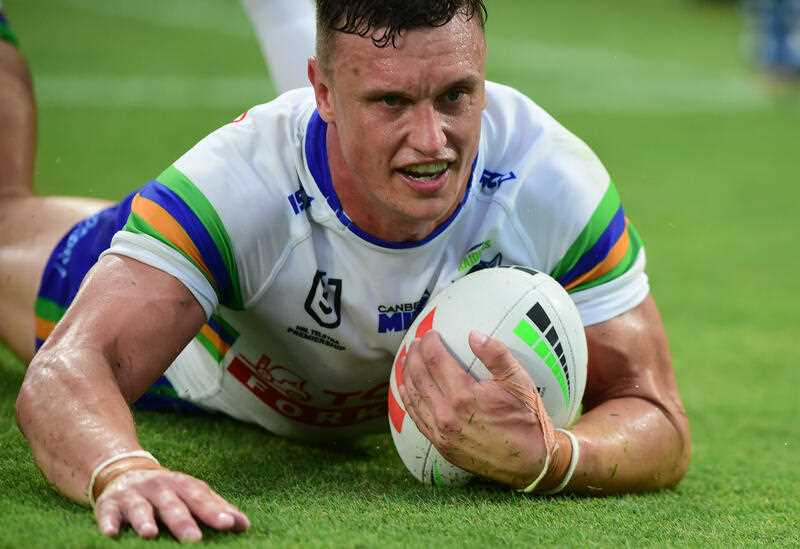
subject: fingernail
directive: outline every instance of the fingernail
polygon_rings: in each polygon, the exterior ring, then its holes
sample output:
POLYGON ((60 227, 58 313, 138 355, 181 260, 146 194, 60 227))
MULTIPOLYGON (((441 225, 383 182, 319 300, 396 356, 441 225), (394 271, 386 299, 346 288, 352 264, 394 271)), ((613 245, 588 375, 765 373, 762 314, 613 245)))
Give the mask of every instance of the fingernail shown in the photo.
POLYGON ((181 541, 187 541, 191 542, 200 541, 202 538, 202 534, 199 529, 194 528, 191 528, 184 530, 181 536, 181 541))
POLYGON ((470 333, 470 339, 471 337, 474 343, 480 346, 484 345, 488 341, 488 336, 482 332, 474 329, 470 333))
POLYGON ((222 512, 217 515, 217 520, 220 525, 220 528, 227 528, 231 526, 235 523, 234 517, 228 513, 222 512))

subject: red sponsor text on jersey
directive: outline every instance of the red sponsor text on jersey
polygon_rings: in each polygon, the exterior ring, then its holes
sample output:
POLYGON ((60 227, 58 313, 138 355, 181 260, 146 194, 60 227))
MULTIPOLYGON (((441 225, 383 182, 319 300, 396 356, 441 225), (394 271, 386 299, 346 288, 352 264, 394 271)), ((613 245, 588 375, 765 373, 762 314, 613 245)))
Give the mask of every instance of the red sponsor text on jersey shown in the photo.
MULTIPOLYGON (((387 408, 385 398, 388 383, 382 383, 375 387, 366 391, 344 393, 328 390, 322 392, 332 397, 331 406, 326 408, 308 404, 309 397, 303 389, 304 381, 293 382, 288 386, 284 383, 265 378, 261 371, 264 364, 268 365, 271 359, 264 357, 255 365, 239 354, 232 361, 227 368, 231 375, 253 394, 268 406, 283 416, 308 425, 323 427, 339 427, 361 423, 385 416, 387 408), (364 404, 344 406, 348 401, 360 401, 364 404)), ((285 371, 285 367, 271 367, 272 371, 285 371)))

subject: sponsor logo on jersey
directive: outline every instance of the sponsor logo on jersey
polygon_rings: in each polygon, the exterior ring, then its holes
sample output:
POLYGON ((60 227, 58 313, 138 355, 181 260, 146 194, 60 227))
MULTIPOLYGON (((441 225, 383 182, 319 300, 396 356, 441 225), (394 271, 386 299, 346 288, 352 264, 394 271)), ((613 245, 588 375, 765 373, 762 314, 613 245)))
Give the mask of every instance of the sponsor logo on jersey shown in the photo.
POLYGON ((288 196, 287 198, 295 214, 296 215, 304 211, 311 206, 311 204, 314 198, 309 196, 301 186, 298 190, 288 196))
POLYGON ((493 172, 489 170, 484 170, 480 179, 480 190, 485 194, 493 194, 500 188, 502 184, 508 181, 515 180, 516 176, 513 171, 507 173, 493 172))
POLYGON ((386 402, 389 383, 385 381, 365 390, 354 390, 345 392, 329 389, 315 390, 307 380, 286 366, 275 364, 270 357, 264 355, 254 364, 244 356, 238 354, 228 366, 229 373, 262 402, 282 416, 304 424, 320 427, 339 427, 357 424, 385 417, 387 412, 386 402))
POLYGON ((483 260, 482 255, 485 251, 491 248, 493 244, 491 240, 486 240, 475 245, 468 250, 458 266, 458 271, 467 274, 483 269, 491 267, 497 267, 501 265, 502 261, 502 254, 498 252, 490 260, 483 260))
POLYGON ((317 270, 315 274, 311 287, 305 302, 305 310, 319 325, 325 328, 335 328, 339 326, 341 321, 341 307, 342 279, 327 278, 325 272, 317 270))
POLYGON ((339 351, 343 351, 347 348, 342 345, 340 341, 315 329, 310 329, 304 326, 296 325, 297 326, 286 328, 288 332, 293 335, 312 342, 324 345, 339 351))
POLYGON ((430 293, 427 289, 418 301, 405 303, 391 304, 384 304, 378 305, 377 311, 378 315, 378 333, 397 332, 404 332, 409 328, 430 297, 430 293))
POLYGON ((467 274, 473 273, 483 269, 497 267, 501 266, 502 260, 502 254, 498 252, 491 260, 485 261, 481 260, 470 269, 467 274))

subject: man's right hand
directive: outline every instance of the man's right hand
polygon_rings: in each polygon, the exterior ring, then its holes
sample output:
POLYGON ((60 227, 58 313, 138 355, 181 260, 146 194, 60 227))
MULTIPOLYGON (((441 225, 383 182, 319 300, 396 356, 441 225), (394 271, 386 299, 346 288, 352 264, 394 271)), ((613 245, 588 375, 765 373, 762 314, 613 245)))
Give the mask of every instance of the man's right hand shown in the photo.
POLYGON ((105 488, 96 500, 95 513, 101 532, 107 536, 116 536, 125 524, 129 524, 141 538, 154 538, 159 531, 155 518, 160 520, 180 542, 198 541, 203 537, 198 522, 218 530, 242 532, 249 528, 250 521, 238 508, 227 502, 204 482, 182 473, 162 468, 158 469, 132 469, 113 479, 105 488))

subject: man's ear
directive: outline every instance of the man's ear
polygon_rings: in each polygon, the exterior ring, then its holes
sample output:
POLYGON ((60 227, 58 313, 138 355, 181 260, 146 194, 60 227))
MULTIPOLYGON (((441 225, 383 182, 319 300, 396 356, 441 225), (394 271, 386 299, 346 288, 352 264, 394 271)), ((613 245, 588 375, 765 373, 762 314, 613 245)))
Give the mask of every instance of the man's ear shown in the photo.
POLYGON ((332 89, 330 81, 325 72, 319 64, 316 57, 310 57, 308 63, 308 77, 314 90, 318 110, 322 118, 326 123, 330 123, 335 120, 332 96, 332 89))

